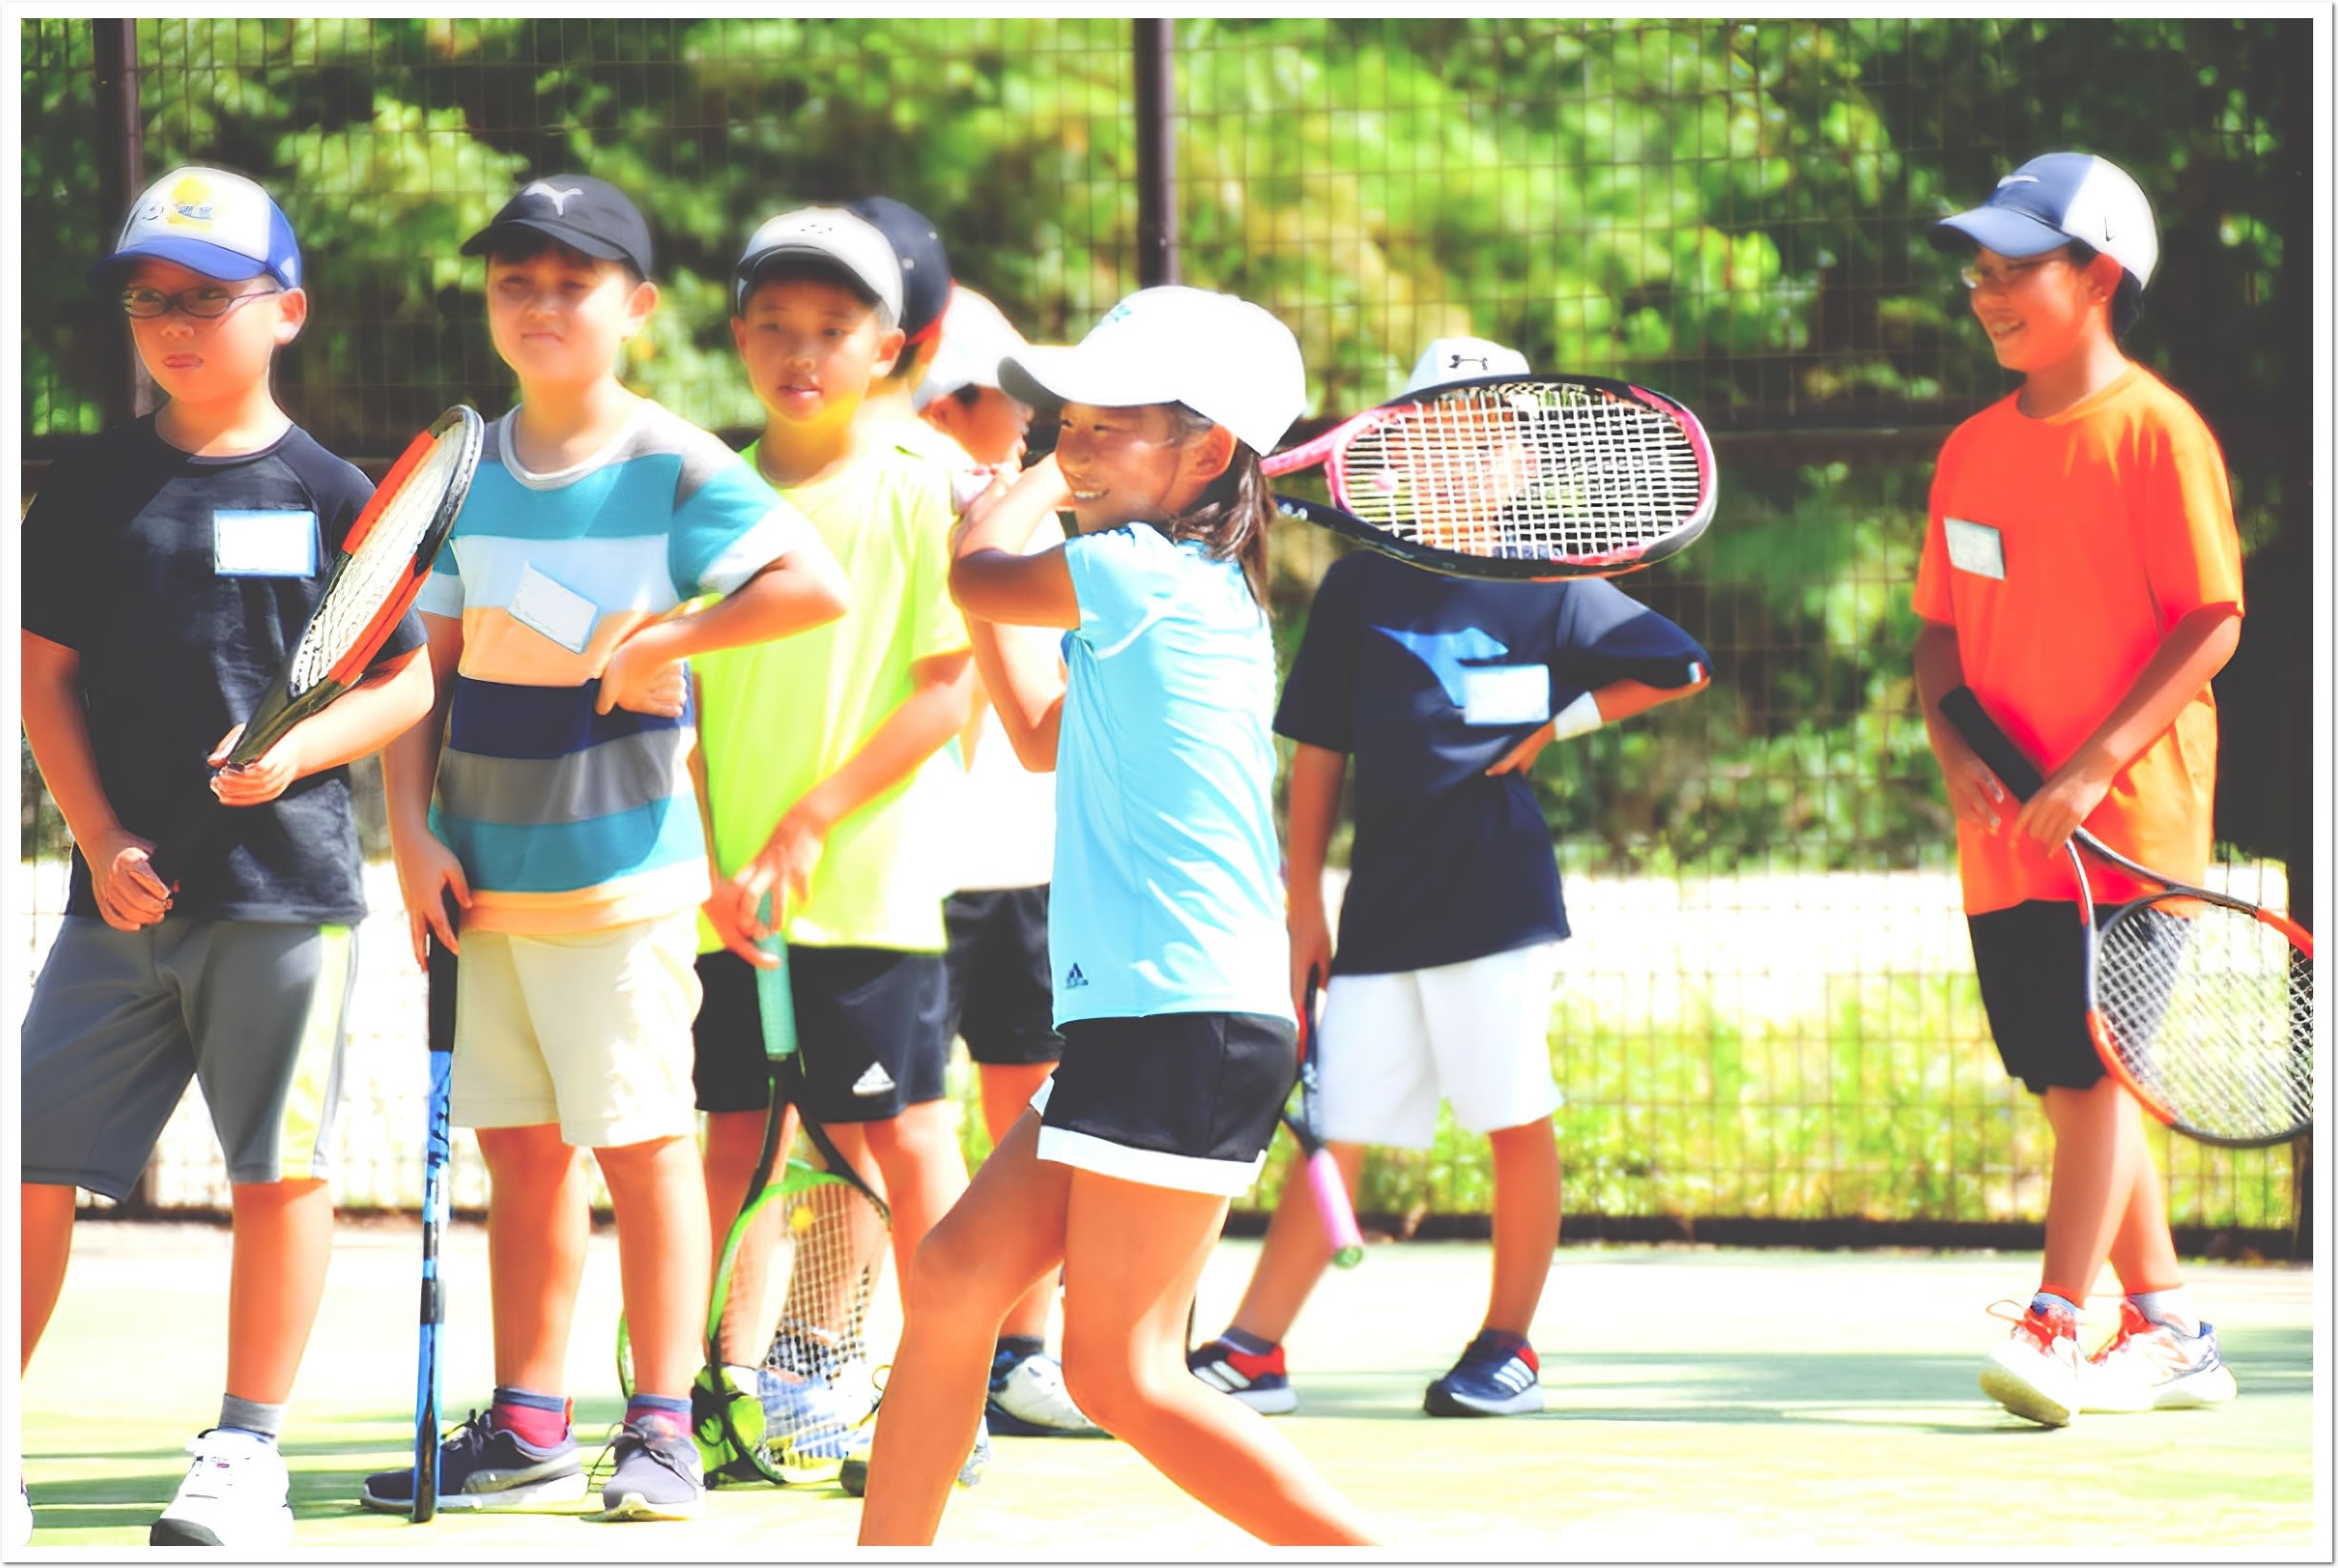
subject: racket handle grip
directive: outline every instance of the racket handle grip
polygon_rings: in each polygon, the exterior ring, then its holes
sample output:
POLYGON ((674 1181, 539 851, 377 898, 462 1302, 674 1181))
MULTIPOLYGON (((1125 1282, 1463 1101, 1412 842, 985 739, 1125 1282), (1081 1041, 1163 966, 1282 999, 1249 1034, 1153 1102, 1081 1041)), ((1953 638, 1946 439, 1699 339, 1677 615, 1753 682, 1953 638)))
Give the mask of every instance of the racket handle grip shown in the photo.
POLYGON ((2036 768, 1986 712, 1969 688, 1960 687, 1940 698, 1940 711, 2018 801, 2028 802, 2043 786, 2044 779, 2036 768))
POLYGON ((1333 1261, 1342 1268, 1354 1267, 1363 1257, 1363 1241, 1335 1160, 1328 1150, 1318 1149, 1307 1160, 1307 1175, 1316 1205, 1332 1247, 1333 1261))

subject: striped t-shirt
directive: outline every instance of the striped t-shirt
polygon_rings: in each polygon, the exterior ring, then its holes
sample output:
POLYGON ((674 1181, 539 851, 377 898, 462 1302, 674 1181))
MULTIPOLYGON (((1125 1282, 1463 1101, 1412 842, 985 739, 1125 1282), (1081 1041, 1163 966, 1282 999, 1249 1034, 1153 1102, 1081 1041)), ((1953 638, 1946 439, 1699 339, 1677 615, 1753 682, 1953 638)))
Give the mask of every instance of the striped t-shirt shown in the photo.
POLYGON ((462 620, 464 638, 432 812, 432 827, 459 858, 475 900, 465 919, 479 929, 540 934, 608 928, 693 907, 710 894, 703 829, 688 767, 695 718, 594 711, 600 675, 615 646, 636 628, 704 594, 727 594, 797 547, 823 548, 807 521, 716 437, 646 400, 625 431, 595 456, 557 473, 532 473, 511 453, 510 413, 490 428, 476 480, 417 603, 422 612, 462 620))

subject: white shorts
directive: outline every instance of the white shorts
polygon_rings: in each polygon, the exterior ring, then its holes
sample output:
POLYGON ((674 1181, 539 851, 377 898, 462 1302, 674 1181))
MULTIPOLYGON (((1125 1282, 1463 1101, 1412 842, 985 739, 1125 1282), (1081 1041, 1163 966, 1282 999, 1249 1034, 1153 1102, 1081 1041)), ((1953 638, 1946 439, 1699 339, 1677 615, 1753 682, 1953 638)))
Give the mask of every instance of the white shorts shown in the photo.
POLYGON ((1457 1123, 1471 1133, 1487 1134, 1548 1118, 1562 1101, 1550 1066, 1548 1032, 1558 943, 1549 943, 1445 965, 1396 973, 1334 976, 1326 990, 1320 1025, 1320 1118, 1328 1141, 1427 1149, 1434 1141, 1440 1097, 1452 1103, 1457 1123))

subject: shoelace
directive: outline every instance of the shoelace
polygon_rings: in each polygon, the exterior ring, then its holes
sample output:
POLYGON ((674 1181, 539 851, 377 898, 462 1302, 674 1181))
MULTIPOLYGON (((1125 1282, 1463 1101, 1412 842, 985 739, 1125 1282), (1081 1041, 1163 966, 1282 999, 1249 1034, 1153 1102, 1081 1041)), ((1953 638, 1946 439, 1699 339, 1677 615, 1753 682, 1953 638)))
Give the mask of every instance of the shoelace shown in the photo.
POLYGON ((678 1444, 691 1441, 687 1434, 676 1439, 661 1425, 644 1421, 624 1421, 612 1430, 589 1471, 596 1476, 604 1473, 604 1461, 608 1461, 606 1473, 614 1474, 614 1449, 627 1438, 633 1439, 649 1458, 679 1478, 691 1479, 678 1455, 678 1444))
MULTIPOLYGON (((1986 1309, 1988 1316, 2012 1324, 2017 1331, 2029 1339, 2042 1350, 2051 1350, 2053 1340, 2061 1336, 2055 1333, 2041 1331, 2042 1325, 2051 1324, 2052 1320, 2032 1310, 2029 1303, 2001 1298, 1986 1309)), ((2074 1339, 2079 1319, 2074 1313, 2071 1320, 2074 1339)))

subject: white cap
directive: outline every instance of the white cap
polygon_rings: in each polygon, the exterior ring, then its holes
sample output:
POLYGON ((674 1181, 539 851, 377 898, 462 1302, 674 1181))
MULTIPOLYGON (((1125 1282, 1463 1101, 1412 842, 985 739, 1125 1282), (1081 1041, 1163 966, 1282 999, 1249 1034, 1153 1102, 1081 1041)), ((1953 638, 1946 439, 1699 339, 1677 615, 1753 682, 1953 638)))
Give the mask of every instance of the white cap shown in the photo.
POLYGON ((278 205, 262 187, 244 176, 216 168, 182 165, 152 183, 133 206, 112 253, 90 270, 95 281, 145 255, 175 262, 203 276, 224 281, 239 281, 267 274, 287 289, 302 286, 301 255, 291 228, 278 205))
POLYGON ((1269 454, 1306 407, 1306 376, 1299 346, 1288 328, 1265 310, 1235 296, 1178 286, 1145 288, 1120 301, 1074 348, 1029 348, 999 366, 1001 390, 1034 407, 1075 402, 1100 407, 1131 407, 1176 402, 1226 428, 1256 454, 1269 454))
POLYGON ((900 324, 903 295, 902 271, 892 244, 874 224, 841 208, 812 206, 794 210, 767 220, 752 236, 735 269, 734 308, 743 310, 763 267, 781 256, 814 256, 831 261, 858 280, 885 311, 888 327, 900 324))
POLYGON ((1931 232, 1934 245, 1942 250, 1977 244, 2015 259, 2040 254, 2074 240, 2114 258, 2140 287, 2148 285, 2159 255, 2156 222, 2148 199, 2131 176, 2108 160, 2088 153, 2055 153, 2034 158, 1999 180, 1987 202, 1940 222, 1931 232))
POLYGON ((968 386, 997 389, 1001 360, 1026 351, 1031 347, 988 298, 960 284, 953 291, 942 321, 940 339, 925 376, 912 394, 913 406, 921 412, 932 402, 968 386))
POLYGON ((1520 351, 1476 336, 1435 339, 1421 354, 1401 392, 1407 395, 1454 382, 1498 375, 1530 373, 1530 364, 1520 351))

